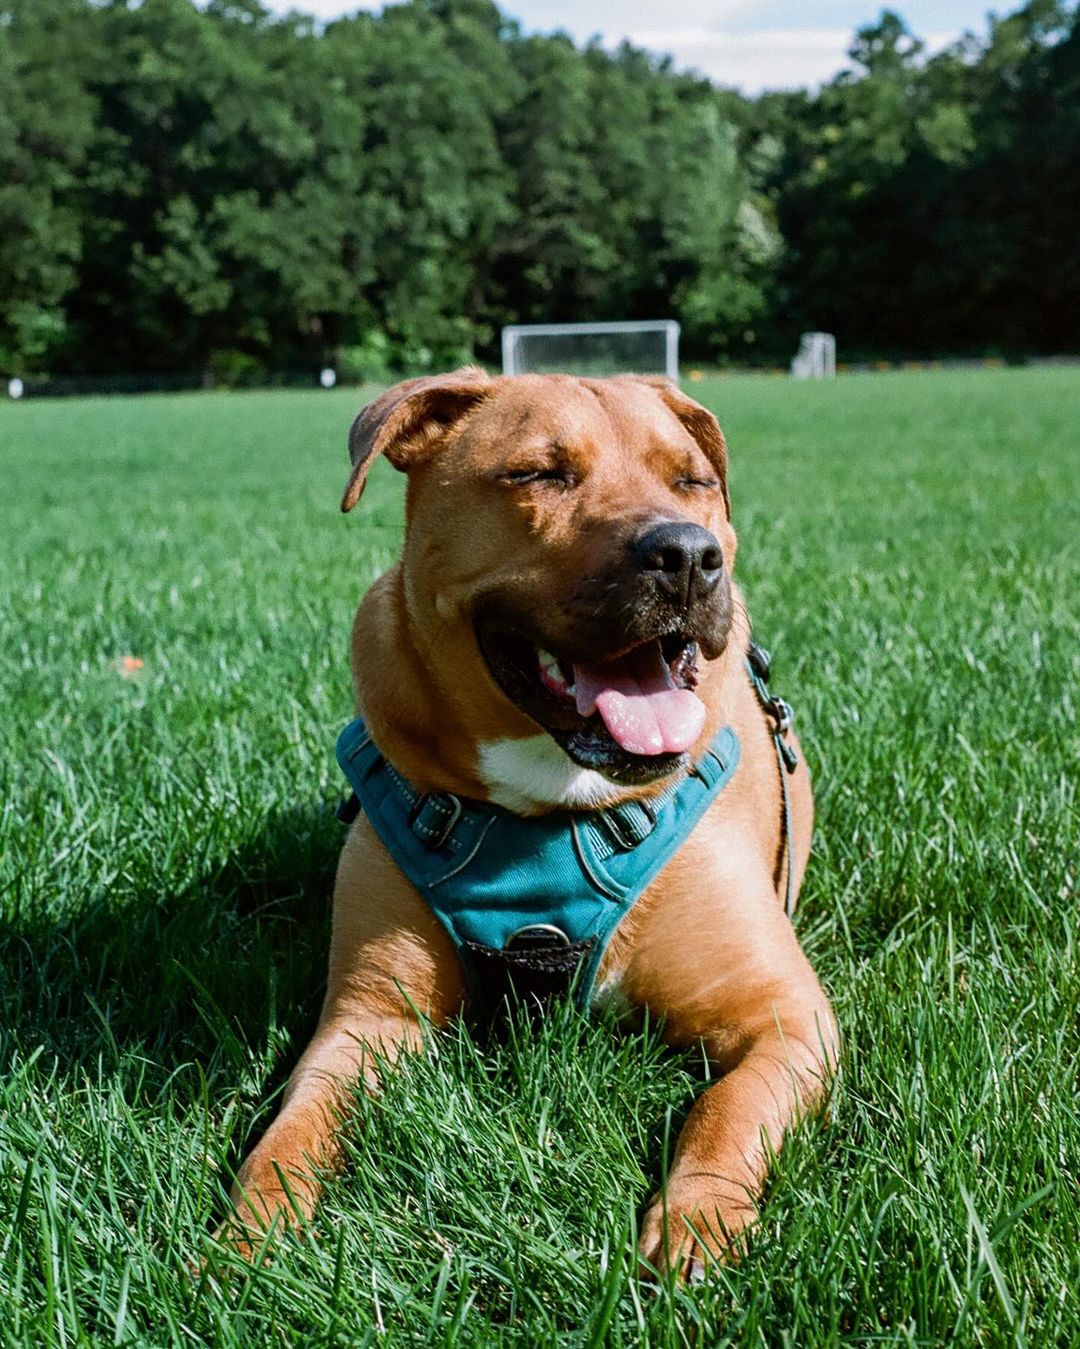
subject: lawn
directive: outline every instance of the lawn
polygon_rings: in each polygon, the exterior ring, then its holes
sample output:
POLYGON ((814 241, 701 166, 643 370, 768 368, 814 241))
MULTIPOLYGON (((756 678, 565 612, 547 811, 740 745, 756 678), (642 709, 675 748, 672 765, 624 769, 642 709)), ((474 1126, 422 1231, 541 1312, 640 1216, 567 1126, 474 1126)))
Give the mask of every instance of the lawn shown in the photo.
POLYGON ((354 391, 41 402, 0 406, 0 1073, 0 1342, 13 1345, 700 1344, 1074 1344, 1080 1341, 1077 835, 1080 536, 1080 371, 1044 370, 854 375, 826 385, 750 377, 689 386, 719 412, 732 444, 739 567, 760 637, 774 650, 776 688, 793 700, 818 790, 818 831, 796 927, 833 998, 845 1038, 844 1076, 831 1118, 805 1124, 780 1158, 749 1255, 704 1287, 647 1293, 632 1278, 633 1229, 703 1073, 697 1057, 559 1013, 494 1045, 448 1031, 358 1111, 349 1172, 331 1188, 311 1239, 219 1289, 184 1276, 222 1210, 230 1171, 260 1129, 318 1014, 339 824, 333 738, 352 710, 347 651, 352 608, 401 540, 401 481, 384 467, 353 516, 338 515, 354 391))

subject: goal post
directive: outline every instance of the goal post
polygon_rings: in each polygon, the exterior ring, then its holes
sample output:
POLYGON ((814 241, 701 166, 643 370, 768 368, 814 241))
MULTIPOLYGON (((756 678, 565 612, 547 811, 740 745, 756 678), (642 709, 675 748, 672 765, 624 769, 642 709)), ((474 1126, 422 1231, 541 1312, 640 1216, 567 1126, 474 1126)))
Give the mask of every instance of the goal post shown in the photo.
POLYGON ((679 325, 675 320, 636 321, 556 324, 510 325, 502 329, 502 355, 503 373, 509 375, 532 373, 568 373, 591 376, 602 376, 623 373, 660 374, 677 381, 679 373, 678 355, 679 325))
POLYGON ((802 335, 799 348, 791 363, 790 372, 793 377, 799 379, 812 379, 833 378, 836 374, 836 340, 833 334, 822 332, 809 332, 802 335))

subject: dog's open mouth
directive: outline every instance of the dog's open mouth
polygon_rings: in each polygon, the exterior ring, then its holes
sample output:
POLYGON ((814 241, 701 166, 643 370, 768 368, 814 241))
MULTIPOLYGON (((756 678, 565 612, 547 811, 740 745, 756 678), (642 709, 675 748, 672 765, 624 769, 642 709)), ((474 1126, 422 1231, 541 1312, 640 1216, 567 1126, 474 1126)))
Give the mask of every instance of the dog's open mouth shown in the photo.
POLYGON ((547 731, 577 764, 598 770, 616 782, 645 783, 672 772, 699 737, 706 717, 706 708, 693 691, 697 681, 698 644, 690 635, 678 632, 645 641, 604 660, 576 660, 555 653, 515 629, 496 624, 481 624, 478 629, 479 643, 494 678, 511 701, 547 731))

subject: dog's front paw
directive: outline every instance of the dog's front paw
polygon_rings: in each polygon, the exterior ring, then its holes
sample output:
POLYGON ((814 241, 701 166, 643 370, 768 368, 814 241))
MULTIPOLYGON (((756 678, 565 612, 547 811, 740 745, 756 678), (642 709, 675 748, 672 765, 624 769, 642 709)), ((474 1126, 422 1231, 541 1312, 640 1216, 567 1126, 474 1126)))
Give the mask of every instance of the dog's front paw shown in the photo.
POLYGON ((641 1276, 647 1278, 675 1273, 678 1278, 691 1283, 703 1281, 711 1268, 737 1258, 747 1229, 757 1216, 756 1208, 747 1195, 730 1189, 718 1190, 710 1177, 680 1181, 673 1176, 666 1190, 652 1200, 642 1222, 639 1250, 641 1276))
POLYGON ((186 1265, 188 1276, 197 1281, 224 1284, 237 1272, 239 1262, 255 1264, 257 1260, 269 1265, 272 1233, 253 1225, 246 1226, 234 1217, 224 1222, 205 1238, 208 1248, 208 1253, 188 1261, 186 1265))

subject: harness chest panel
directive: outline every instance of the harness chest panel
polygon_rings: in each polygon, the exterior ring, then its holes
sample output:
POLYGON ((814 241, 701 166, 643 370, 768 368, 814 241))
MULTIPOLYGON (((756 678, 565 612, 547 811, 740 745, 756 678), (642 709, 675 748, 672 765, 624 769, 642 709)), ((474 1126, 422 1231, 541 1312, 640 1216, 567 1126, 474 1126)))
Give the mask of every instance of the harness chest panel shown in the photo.
POLYGON ((388 763, 372 741, 361 718, 347 725, 337 743, 337 758, 366 816, 393 858, 445 927, 462 959, 471 996, 490 1002, 503 983, 525 981, 540 998, 573 983, 575 1002, 587 1008, 603 953, 620 921, 664 867, 731 778, 739 761, 739 741, 733 729, 725 726, 684 779, 658 797, 591 812, 558 811, 525 819, 491 804, 464 800, 446 793, 420 794, 388 763))

